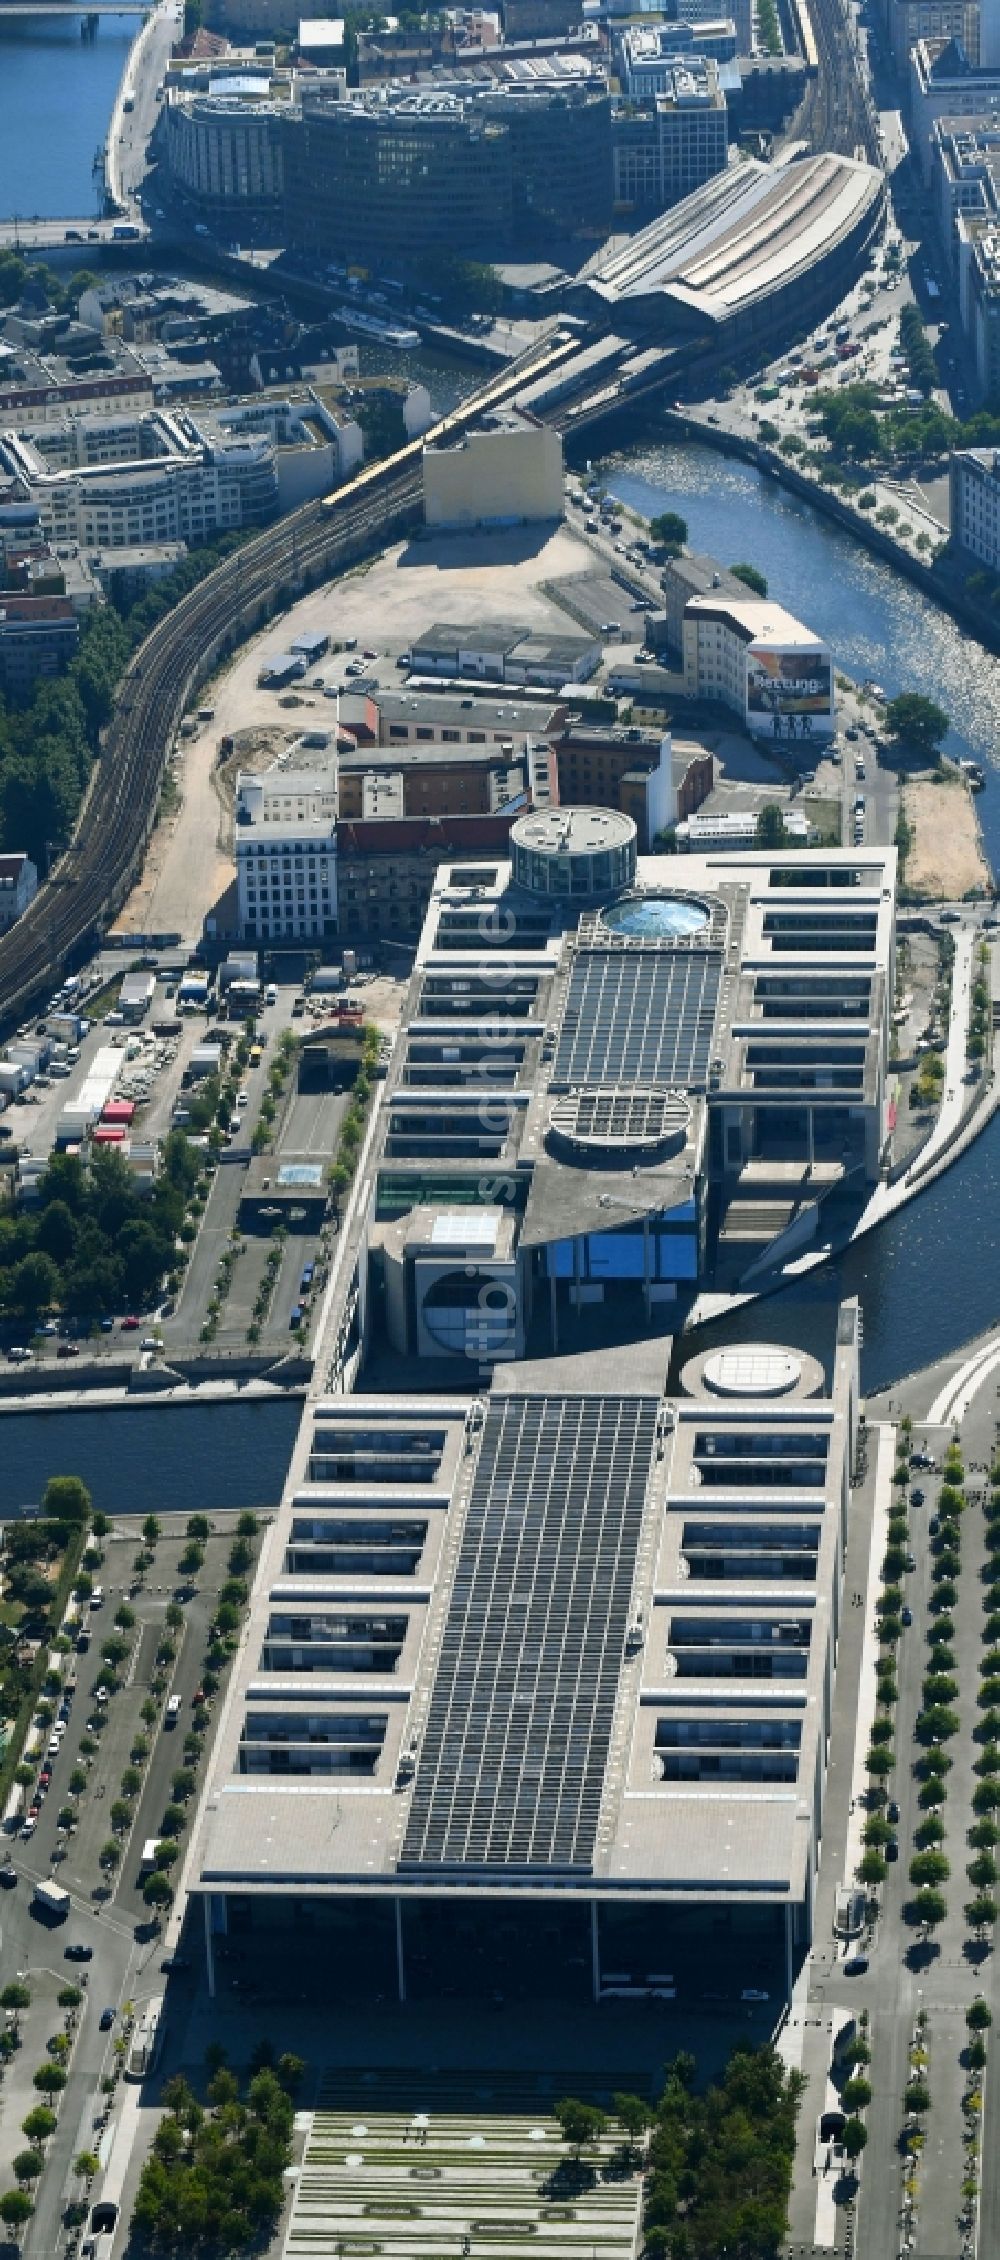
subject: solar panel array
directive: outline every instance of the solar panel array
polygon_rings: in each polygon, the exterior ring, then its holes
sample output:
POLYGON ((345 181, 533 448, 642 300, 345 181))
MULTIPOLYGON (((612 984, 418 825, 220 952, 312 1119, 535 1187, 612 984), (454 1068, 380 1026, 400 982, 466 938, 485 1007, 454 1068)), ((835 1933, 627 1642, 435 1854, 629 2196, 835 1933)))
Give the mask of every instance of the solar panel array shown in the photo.
POLYGON ((656 1398, 510 1396, 490 1403, 473 1483, 400 1861, 400 1866, 591 1870, 648 1477, 655 1447, 656 1398))
POLYGON ((573 962, 551 1078, 552 1089, 621 1084, 664 1084, 695 1089, 706 1085, 722 971, 722 954, 714 949, 648 947, 598 948, 579 949, 573 962))

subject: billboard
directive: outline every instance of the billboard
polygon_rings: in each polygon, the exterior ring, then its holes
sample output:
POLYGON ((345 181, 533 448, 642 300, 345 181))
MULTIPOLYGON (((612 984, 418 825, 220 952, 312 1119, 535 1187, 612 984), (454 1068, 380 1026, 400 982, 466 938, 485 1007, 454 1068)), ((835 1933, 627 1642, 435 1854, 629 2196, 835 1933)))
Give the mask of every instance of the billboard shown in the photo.
POLYGON ((833 720, 833 675, 831 655, 823 649, 808 651, 754 645, 747 654, 747 720, 751 733, 785 739, 800 739, 829 734, 833 720))

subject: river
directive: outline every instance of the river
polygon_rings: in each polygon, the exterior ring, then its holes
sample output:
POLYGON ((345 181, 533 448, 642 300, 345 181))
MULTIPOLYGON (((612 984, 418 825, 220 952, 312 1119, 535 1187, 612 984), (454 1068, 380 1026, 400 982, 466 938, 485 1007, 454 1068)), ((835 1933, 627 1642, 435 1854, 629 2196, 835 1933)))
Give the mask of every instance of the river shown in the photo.
MULTIPOLYGON (((839 668, 859 680, 875 679, 893 696, 904 689, 922 692, 938 701, 953 720, 946 749, 999 770, 995 718, 1000 709, 1000 663, 908 581, 851 540, 848 534, 751 466, 703 446, 668 445, 623 460, 613 456, 600 466, 610 490, 624 503, 648 515, 674 508, 688 521, 690 545, 725 564, 752 562, 766 575, 771 596, 829 641, 839 668)), ((984 842, 994 868, 1000 867, 1000 774, 977 803, 984 842)))
MULTIPOLYGON (((690 544, 726 565, 750 561, 766 575, 771 595, 829 640, 839 666, 858 679, 875 678, 889 691, 918 690, 938 700, 953 719, 947 749, 981 760, 993 774, 977 804, 985 846, 995 868, 1000 867, 1000 780, 995 718, 1000 708, 1000 664, 903 577, 853 543, 844 531, 749 465, 701 445, 669 445, 601 462, 601 475, 621 501, 648 515, 674 508, 687 520, 690 544)), ((726 1322, 727 1337, 782 1339, 791 1329, 806 1348, 823 1336, 820 1313, 832 1299, 858 1294, 864 1309, 863 1384, 870 1393, 960 1345, 1000 1316, 1000 1221, 994 1192, 1000 1171, 1000 1116, 996 1118, 958 1164, 881 1228, 824 1270, 726 1322)))
POLYGON ((48 20, 42 15, 9 19, 0 23, 0 218, 84 217, 102 210, 102 182, 92 171, 95 154, 106 138, 115 98, 138 19, 100 18, 94 39, 81 40, 79 17, 48 20))

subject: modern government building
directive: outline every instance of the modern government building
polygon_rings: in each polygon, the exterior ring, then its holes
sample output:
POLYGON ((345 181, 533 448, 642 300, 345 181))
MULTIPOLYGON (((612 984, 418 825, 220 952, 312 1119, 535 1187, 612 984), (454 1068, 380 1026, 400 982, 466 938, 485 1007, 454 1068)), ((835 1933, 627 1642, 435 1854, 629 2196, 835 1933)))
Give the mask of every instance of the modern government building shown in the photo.
POLYGON ((192 1841, 186 1883, 203 1904, 210 1986, 218 1950, 307 1959, 310 1986, 374 1994, 592 1998, 783 1997, 811 1934, 858 1406, 859 1310, 832 1308, 810 1352, 716 1326, 714 1347, 680 1339, 684 1319, 733 1254, 807 1245, 826 1195, 877 1179, 883 1148, 894 929, 893 850, 637 858, 630 819, 603 809, 549 809, 515 824, 509 861, 441 868, 398 1037, 338 1241, 315 1373, 278 1515, 270 1527, 192 1841))

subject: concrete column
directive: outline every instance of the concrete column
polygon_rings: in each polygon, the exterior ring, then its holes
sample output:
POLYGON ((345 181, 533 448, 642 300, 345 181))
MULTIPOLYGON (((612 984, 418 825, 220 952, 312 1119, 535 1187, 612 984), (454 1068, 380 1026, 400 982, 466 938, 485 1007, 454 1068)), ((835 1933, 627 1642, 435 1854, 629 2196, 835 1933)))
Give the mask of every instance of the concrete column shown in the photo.
POLYGON ((599 1920, 597 1900, 593 1899, 591 1904, 592 1987, 594 2002, 599 2001, 601 1977, 600 1968, 599 1920))
POLYGON ((405 1973, 402 1904, 400 1897, 396 1895, 394 1902, 398 1997, 401 2004, 407 2000, 405 1973))
POLYGON ((787 1902, 783 1909, 785 1950, 785 1994, 787 2002, 791 2000, 793 1980, 792 1931, 793 1909, 787 1902))
POLYGON ((204 1915, 207 1982, 209 1997, 215 1999, 215 1983, 214 1956, 212 1942, 212 1894, 206 1894, 203 1901, 204 1915))

